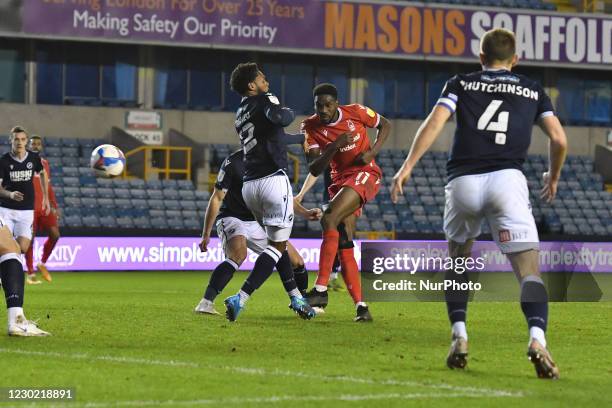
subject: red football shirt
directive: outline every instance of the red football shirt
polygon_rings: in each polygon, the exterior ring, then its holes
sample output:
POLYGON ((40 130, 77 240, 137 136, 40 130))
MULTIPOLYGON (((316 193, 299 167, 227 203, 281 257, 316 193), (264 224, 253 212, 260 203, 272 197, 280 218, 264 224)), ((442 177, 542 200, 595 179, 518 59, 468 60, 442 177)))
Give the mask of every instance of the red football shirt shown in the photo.
POLYGON ((339 135, 349 132, 358 139, 354 142, 342 148, 335 154, 330 163, 332 179, 336 180, 357 172, 370 172, 381 178, 382 172, 374 160, 365 165, 355 165, 354 161, 359 154, 367 152, 371 147, 366 128, 376 128, 380 121, 380 115, 368 107, 357 104, 339 106, 339 115, 336 121, 327 125, 323 124, 315 114, 303 121, 301 127, 302 131, 305 135, 308 148, 319 148, 323 151, 327 146, 335 141, 339 135))
MULTIPOLYGON (((39 174, 35 173, 33 180, 34 188, 34 208, 35 212, 42 212, 42 201, 43 197, 42 192, 40 178, 39 174)), ((57 209, 57 204, 55 195, 51 184, 50 177, 50 168, 47 159, 41 158, 42 165, 47 175, 49 181, 48 186, 48 194, 51 207, 57 209)))

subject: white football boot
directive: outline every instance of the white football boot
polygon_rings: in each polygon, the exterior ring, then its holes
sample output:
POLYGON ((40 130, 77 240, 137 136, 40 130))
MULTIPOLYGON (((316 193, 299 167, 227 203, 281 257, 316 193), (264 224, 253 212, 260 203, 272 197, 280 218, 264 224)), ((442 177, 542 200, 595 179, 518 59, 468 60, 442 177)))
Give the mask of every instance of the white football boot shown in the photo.
POLYGON ((199 303, 195 308, 194 310, 196 313, 203 314, 219 315, 220 313, 216 311, 214 307, 214 303, 204 298, 202 298, 202 299, 199 303))
POLYGON ((19 315, 13 323, 9 324, 8 329, 8 336, 30 337, 37 336, 35 337, 47 336, 51 334, 38 328, 37 324, 35 322, 29 321, 23 315, 19 315))

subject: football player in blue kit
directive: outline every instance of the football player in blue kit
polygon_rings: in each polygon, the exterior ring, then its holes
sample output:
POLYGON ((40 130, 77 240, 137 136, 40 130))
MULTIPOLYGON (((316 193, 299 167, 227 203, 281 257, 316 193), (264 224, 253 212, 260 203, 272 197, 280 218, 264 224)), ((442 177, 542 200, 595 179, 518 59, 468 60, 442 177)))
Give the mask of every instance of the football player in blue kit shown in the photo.
MULTIPOLYGON (((474 239, 481 233, 480 226, 483 219, 487 220, 497 245, 509 259, 521 285, 521 306, 529 328, 528 356, 535 368, 538 378, 559 378, 559 371, 548 350, 545 335, 548 317, 548 294, 539 272, 539 239, 534 218, 531 212, 527 182, 521 170, 530 144, 533 124, 537 122, 549 139, 549 169, 543 174, 544 184, 540 197, 549 202, 554 199, 567 149, 567 141, 564 131, 542 86, 527 77, 511 72, 517 61, 515 35, 504 29, 493 29, 484 34, 481 40, 480 60, 483 67, 481 71, 456 75, 448 81, 435 107, 418 130, 406 160, 394 177, 392 188, 392 199, 395 203, 415 165, 436 139, 450 117, 455 113, 457 126, 447 166, 448 182, 445 189, 444 231, 448 241, 450 256, 457 258, 469 257, 474 239)), ((449 319, 452 327, 452 340, 447 362, 449 368, 465 368, 468 351, 466 320, 469 291, 457 291, 447 290, 445 294, 449 319)), ((468 282, 467 273, 460 274, 450 270, 445 278, 461 282, 468 282)))
POLYGON ((290 295, 290 307, 303 318, 310 319, 315 316, 315 312, 303 298, 293 278, 293 273, 287 249, 287 242, 291 234, 294 216, 292 187, 286 173, 287 165, 287 135, 284 130, 296 116, 291 109, 282 106, 276 96, 269 92, 269 84, 264 74, 255 63, 241 63, 233 70, 230 80, 230 88, 243 97, 236 113, 235 128, 240 139, 244 157, 244 170, 242 196, 246 205, 256 220, 265 230, 268 242, 266 247, 257 258, 254 267, 238 293, 225 299, 226 316, 229 321, 235 321, 249 298, 267 279, 276 267, 284 283, 285 289, 290 295))

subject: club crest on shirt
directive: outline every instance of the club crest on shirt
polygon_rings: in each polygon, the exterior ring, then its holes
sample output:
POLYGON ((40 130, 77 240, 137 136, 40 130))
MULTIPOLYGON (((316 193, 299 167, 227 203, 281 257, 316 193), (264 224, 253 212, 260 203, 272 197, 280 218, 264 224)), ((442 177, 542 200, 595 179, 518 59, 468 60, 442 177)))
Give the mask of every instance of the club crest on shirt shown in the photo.
POLYGON ((350 131, 355 131, 355 126, 351 119, 347 120, 347 125, 350 131))
POLYGON ((9 166, 11 170, 15 167, 11 164, 9 165, 11 166, 9 166))
POLYGON ((28 168, 26 169, 31 169, 33 168, 33 164, 32 162, 28 162, 26 166, 28 168))

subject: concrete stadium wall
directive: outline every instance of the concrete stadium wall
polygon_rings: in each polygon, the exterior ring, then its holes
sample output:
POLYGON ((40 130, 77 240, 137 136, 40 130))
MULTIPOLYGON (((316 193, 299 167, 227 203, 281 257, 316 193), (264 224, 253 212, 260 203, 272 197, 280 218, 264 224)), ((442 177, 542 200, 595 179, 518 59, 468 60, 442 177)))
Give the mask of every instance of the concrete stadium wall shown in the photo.
MULTIPOLYGON (((108 136, 113 125, 124 129, 126 109, 120 108, 36 105, 0 103, 0 135, 8 134, 9 129, 16 124, 24 125, 31 133, 37 133, 47 137, 74 137, 102 138, 108 136)), ((239 143, 233 127, 234 114, 226 112, 206 112, 167 110, 158 110, 163 115, 163 129, 166 139, 169 129, 175 129, 189 136, 199 143, 239 143)), ((566 127, 569 143, 569 153, 573 155, 594 155, 595 145, 606 145, 607 128, 585 127, 566 127)), ((386 147, 408 149, 421 122, 417 120, 393 120, 393 130, 386 147)), ((433 150, 447 151, 451 145, 454 128, 454 123, 448 123, 443 133, 434 143, 433 150)), ((535 126, 530 154, 547 154, 547 139, 539 128, 535 126)), ((299 117, 287 130, 295 132, 299 131, 299 121, 304 117, 299 117)))

